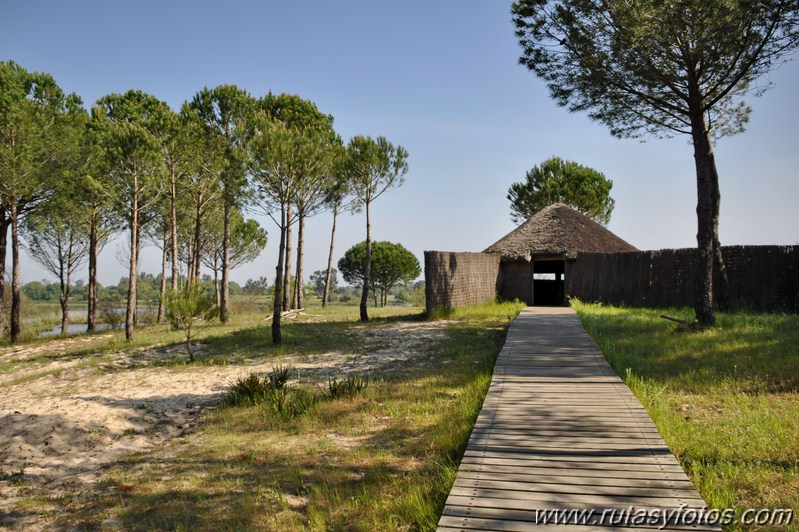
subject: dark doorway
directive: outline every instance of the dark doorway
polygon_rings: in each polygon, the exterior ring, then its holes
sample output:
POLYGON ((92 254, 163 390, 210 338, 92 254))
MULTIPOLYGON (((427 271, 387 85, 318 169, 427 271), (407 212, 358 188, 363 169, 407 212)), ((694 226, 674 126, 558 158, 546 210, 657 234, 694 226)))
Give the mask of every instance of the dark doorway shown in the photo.
POLYGON ((565 261, 561 260, 543 260, 539 261, 533 261, 533 305, 538 306, 563 306, 565 301, 564 299, 565 273, 565 261))

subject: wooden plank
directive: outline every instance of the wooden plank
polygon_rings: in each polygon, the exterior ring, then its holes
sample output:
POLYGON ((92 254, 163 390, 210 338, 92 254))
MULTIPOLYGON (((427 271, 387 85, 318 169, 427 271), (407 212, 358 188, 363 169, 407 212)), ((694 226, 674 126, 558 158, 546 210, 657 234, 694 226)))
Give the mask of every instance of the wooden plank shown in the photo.
POLYGON ((489 434, 500 434, 525 436, 537 438, 554 437, 568 437, 571 433, 576 437, 590 437, 608 439, 625 439, 629 437, 635 437, 653 439, 659 439, 659 434, 655 426, 640 422, 632 423, 612 422, 600 423, 596 422, 586 423, 559 422, 558 420, 549 420, 537 422, 529 422, 525 419, 517 420, 497 416, 493 417, 486 416, 477 422, 471 432, 476 435, 489 434))
POLYGON ((670 498, 674 497, 691 498, 695 497, 692 490, 681 487, 645 487, 610 485, 602 485, 598 483, 583 483, 579 484, 556 482, 547 483, 542 480, 537 480, 533 482, 503 479, 501 480, 464 478, 459 476, 453 486, 465 489, 473 488, 483 490, 512 492, 522 498, 526 496, 526 492, 578 495, 606 495, 628 497, 647 497, 670 498))
POLYGON ((697 496, 693 497, 644 497, 613 495, 599 495, 532 492, 517 493, 511 491, 480 489, 469 489, 454 486, 447 501, 447 505, 471 506, 515 510, 555 508, 565 509, 580 508, 614 508, 623 509, 632 506, 636 508, 664 508, 679 507, 684 504, 686 508, 702 508, 706 506, 703 500, 697 496))
POLYGON ((595 453, 590 455, 584 454, 570 454, 566 451, 557 451, 543 452, 527 447, 499 449, 495 448, 488 449, 472 448, 467 447, 463 458, 500 458, 508 460, 531 461, 551 460, 563 463, 565 468, 570 463, 578 463, 583 466, 606 464, 619 464, 630 466, 652 464, 653 466, 667 464, 681 467, 672 454, 662 454, 650 456, 623 456, 612 453, 599 454, 595 453))
POLYGON ((468 465, 459 469, 458 479, 467 480, 475 480, 498 479, 505 481, 529 483, 558 484, 580 486, 586 485, 593 486, 610 486, 626 488, 636 488, 641 487, 667 489, 688 489, 692 487, 691 482, 674 474, 672 478, 664 478, 659 474, 635 478, 627 476, 620 478, 606 474, 580 475, 574 474, 574 470, 568 470, 569 474, 563 474, 561 470, 552 468, 548 470, 539 469, 535 471, 525 468, 515 468, 498 470, 491 468, 478 469, 470 468, 468 465))
POLYGON ((563 450, 562 446, 547 446, 545 442, 537 441, 534 448, 530 442, 522 446, 500 442, 482 443, 468 443, 467 450, 477 451, 487 453, 519 454, 541 456, 549 456, 565 458, 572 460, 600 460, 607 457, 622 458, 626 461, 646 460, 662 456, 670 456, 670 450, 664 446, 659 448, 651 447, 642 447, 621 449, 611 448, 592 447, 563 450))
POLYGON ((517 457, 508 457, 501 455, 483 455, 479 453, 472 453, 465 456, 461 463, 480 465, 502 465, 519 468, 530 467, 551 467, 564 469, 604 471, 608 472, 624 470, 645 472, 650 471, 659 471, 679 473, 684 473, 681 467, 676 461, 664 460, 657 461, 641 460, 633 462, 625 460, 615 460, 611 457, 603 460, 570 460, 559 457, 525 455, 521 458, 517 457))

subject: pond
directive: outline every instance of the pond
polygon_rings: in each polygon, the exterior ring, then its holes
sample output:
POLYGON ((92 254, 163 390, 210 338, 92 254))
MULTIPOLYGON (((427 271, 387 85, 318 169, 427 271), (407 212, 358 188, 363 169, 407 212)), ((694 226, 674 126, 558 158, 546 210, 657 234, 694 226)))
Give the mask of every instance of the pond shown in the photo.
MULTIPOLYGON (((67 329, 67 334, 79 334, 87 332, 87 324, 68 324, 67 329)), ((41 332, 39 336, 43 337, 56 336, 61 335, 61 326, 57 325, 51 330, 41 332)), ((112 328, 108 323, 95 324, 95 330, 98 331, 106 330, 112 328)))
MULTIPOLYGON (((67 334, 81 334, 87 332, 87 325, 84 323, 70 323, 67 327, 67 334)), ((50 330, 43 331, 38 335, 41 337, 57 336, 61 334, 61 324, 55 326, 50 330)), ((140 316, 148 315, 153 317, 157 312, 157 308, 145 307, 139 307, 136 313, 140 316)), ((115 327, 120 329, 124 328, 124 317, 126 310, 125 308, 118 308, 111 311, 121 316, 121 323, 115 327)), ((85 317, 85 311, 70 311, 69 314, 70 318, 79 319, 85 317)), ((98 323, 94 326, 96 331, 102 331, 112 328, 110 324, 106 323, 98 323)), ((147 324, 140 321, 135 326, 140 327, 147 324)), ((30 318, 25 321, 32 323, 37 318, 30 318)))

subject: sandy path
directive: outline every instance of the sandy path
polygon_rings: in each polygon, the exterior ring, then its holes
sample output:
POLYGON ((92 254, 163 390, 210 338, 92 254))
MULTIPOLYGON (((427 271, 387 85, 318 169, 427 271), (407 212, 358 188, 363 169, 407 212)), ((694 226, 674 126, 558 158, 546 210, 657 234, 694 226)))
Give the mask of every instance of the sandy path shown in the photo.
POLYGON ((215 406, 227 385, 252 372, 267 372, 279 364, 290 364, 299 371, 303 381, 325 383, 329 377, 354 371, 374 375, 425 360, 424 346, 443 338, 445 322, 400 322, 382 326, 354 327, 354 333, 366 335, 367 343, 379 346, 358 354, 329 353, 302 357, 289 357, 234 366, 156 367, 148 366, 153 360, 186 356, 180 348, 145 350, 115 353, 99 368, 67 356, 61 361, 57 355, 92 342, 86 339, 58 340, 26 348, 10 348, 0 351, 0 361, 38 358, 41 362, 0 377, 0 513, 11 511, 20 496, 16 481, 43 486, 55 493, 64 488, 89 487, 101 477, 103 467, 113 463, 128 453, 143 451, 160 445, 190 428, 203 410, 215 406), (22 375, 32 376, 28 382, 13 383, 22 375))

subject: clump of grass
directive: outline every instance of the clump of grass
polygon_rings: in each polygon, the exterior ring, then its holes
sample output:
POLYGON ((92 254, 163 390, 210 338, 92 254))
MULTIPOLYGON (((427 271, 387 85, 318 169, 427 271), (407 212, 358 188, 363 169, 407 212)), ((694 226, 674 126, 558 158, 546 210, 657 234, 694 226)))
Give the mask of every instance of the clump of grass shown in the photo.
POLYGON ((252 373, 244 377, 241 377, 228 387, 223 396, 223 404, 230 406, 253 406, 259 404, 265 397, 272 386, 268 378, 259 373, 252 373))
POLYGON ((267 376, 267 380, 270 386, 275 389, 281 389, 285 387, 292 378, 293 367, 290 365, 280 365, 276 367, 273 367, 267 376))
POLYGON ((282 419, 294 419, 302 416, 313 410, 320 402, 320 396, 311 389, 303 387, 283 387, 281 388, 270 388, 264 396, 261 403, 265 411, 282 419))
POLYGON ((285 419, 292 419, 302 416, 314 408, 320 401, 320 397, 311 389, 299 386, 293 387, 287 386, 291 379, 293 368, 289 365, 275 367, 266 375, 255 373, 240 378, 230 386, 223 397, 223 404, 235 407, 241 407, 260 406, 266 413, 285 419))
POLYGON ((328 391, 332 399, 347 398, 352 398, 365 391, 368 386, 368 377, 364 378, 356 374, 350 374, 346 379, 340 380, 336 377, 328 380, 328 391))
POLYGON ((251 373, 245 377, 241 377, 229 386, 223 396, 223 404, 230 406, 253 406, 274 399, 274 391, 285 389, 291 378, 293 369, 290 365, 273 367, 269 374, 251 373))
POLYGON ((14 486, 20 486, 24 485, 26 481, 24 467, 23 467, 18 471, 7 474, 0 470, 0 480, 7 481, 14 486))

